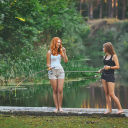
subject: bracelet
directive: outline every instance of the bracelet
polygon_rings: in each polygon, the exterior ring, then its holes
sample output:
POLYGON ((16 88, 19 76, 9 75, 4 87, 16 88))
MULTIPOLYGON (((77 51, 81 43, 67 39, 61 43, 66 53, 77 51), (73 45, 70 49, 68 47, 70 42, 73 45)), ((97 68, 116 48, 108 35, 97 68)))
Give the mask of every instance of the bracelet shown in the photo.
POLYGON ((111 65, 110 68, 111 70, 111 65))

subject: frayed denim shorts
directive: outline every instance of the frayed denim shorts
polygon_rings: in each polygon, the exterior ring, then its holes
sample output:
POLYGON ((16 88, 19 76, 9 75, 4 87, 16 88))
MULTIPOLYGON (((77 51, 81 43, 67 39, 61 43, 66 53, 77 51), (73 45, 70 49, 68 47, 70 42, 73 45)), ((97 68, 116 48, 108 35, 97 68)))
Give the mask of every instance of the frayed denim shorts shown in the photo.
POLYGON ((64 79, 65 78, 65 74, 63 68, 59 69, 53 69, 48 71, 49 80, 50 79, 64 79))

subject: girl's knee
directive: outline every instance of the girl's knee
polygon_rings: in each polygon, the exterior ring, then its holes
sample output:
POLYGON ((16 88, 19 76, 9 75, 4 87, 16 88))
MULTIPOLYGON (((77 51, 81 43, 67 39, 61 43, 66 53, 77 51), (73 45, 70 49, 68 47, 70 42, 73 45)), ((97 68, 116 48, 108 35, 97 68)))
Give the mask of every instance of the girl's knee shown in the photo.
POLYGON ((105 95, 108 96, 109 94, 109 92, 107 91, 105 91, 105 95))
POLYGON ((53 92, 55 94, 57 94, 57 90, 54 89, 53 92))
POLYGON ((63 93, 63 92, 62 88, 61 90, 58 90, 58 93, 63 93))
POLYGON ((111 96, 109 97, 114 97, 116 95, 113 93, 108 94, 111 96))

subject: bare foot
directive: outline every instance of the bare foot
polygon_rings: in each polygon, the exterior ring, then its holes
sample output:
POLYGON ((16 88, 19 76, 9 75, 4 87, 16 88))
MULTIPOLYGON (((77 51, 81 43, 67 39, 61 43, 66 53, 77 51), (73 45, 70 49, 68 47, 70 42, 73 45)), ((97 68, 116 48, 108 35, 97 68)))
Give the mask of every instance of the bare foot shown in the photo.
POLYGON ((58 111, 58 109, 55 109, 54 112, 57 113, 58 111))
POLYGON ((62 112, 63 112, 62 108, 60 108, 59 111, 62 112))
POLYGON ((104 112, 104 114, 107 114, 112 112, 112 110, 107 110, 109 111, 104 112))
POLYGON ((123 113, 125 111, 121 110, 118 110, 117 114, 116 112, 117 115, 123 113))

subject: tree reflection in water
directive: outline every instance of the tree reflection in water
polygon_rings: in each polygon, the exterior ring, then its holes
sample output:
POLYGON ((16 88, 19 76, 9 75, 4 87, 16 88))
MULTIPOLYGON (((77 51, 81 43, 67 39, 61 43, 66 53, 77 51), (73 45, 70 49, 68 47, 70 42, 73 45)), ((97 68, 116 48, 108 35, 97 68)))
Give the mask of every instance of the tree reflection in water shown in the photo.
MULTIPOLYGON (((89 87, 90 94, 90 98, 88 103, 88 98, 85 98, 82 105, 81 104, 81 108, 108 108, 107 104, 106 103, 105 94, 103 89, 103 85, 102 87, 96 85, 100 85, 101 83, 99 80, 98 82, 91 84, 90 89, 89 87)), ((128 90, 128 85, 122 85, 121 82, 117 81, 116 80, 115 89, 115 93, 116 95, 119 99, 121 103, 123 109, 128 109, 128 94, 127 96, 128 90)), ((117 108, 116 104, 115 104, 112 99, 112 108, 117 108)))
MULTIPOLYGON (((79 81, 65 82, 64 87, 64 95, 62 105, 62 107, 69 108, 107 108, 105 97, 105 93, 104 92, 103 87, 100 80, 90 79, 84 79, 86 80, 79 81)), ((55 107, 54 105, 52 93, 52 89, 50 84, 46 85, 45 85, 41 84, 43 85, 27 86, 21 87, 21 89, 17 90, 17 97, 15 97, 15 93, 13 89, 12 91, 6 90, 0 91, 0 106, 15 106, 34 107, 55 107), (22 89, 25 88, 27 89, 22 89)), ((127 82, 123 82, 121 79, 117 79, 115 86, 115 93, 116 95, 119 99, 121 103, 123 109, 128 109, 128 86, 127 82)), ((112 108, 117 108, 113 101, 112 99, 112 108)))

